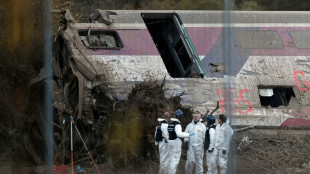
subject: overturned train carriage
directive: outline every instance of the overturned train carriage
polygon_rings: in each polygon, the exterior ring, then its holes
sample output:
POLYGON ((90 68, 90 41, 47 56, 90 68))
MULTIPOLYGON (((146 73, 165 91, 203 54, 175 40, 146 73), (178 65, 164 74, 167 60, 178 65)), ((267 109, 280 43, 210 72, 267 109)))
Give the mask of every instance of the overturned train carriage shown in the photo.
POLYGON ((130 91, 135 84, 150 80, 165 81, 166 96, 181 95, 181 105, 199 110, 203 113, 215 107, 217 101, 221 102, 218 113, 231 113, 234 119, 231 119, 233 125, 292 126, 310 126, 310 95, 309 91, 310 55, 310 12, 232 12, 229 39, 224 38, 223 12, 219 11, 116 11, 94 10, 91 15, 88 23, 79 23, 75 21, 69 11, 65 12, 61 27, 57 34, 54 46, 54 73, 58 83, 56 99, 62 98, 66 103, 71 113, 91 124, 94 116, 93 107, 105 107, 105 98, 116 98, 120 100, 126 100, 130 91), (229 66, 224 59, 224 44, 230 41, 230 56, 229 66))

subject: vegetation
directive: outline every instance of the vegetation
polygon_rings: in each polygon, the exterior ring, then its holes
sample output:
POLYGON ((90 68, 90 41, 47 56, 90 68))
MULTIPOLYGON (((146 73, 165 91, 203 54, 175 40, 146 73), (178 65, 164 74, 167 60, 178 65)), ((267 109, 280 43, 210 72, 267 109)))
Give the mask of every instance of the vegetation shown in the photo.
MULTIPOLYGON (((214 0, 194 0, 196 1, 188 0, 116 0, 118 1, 112 0, 99 1, 95 0, 77 0, 73 1, 59 0, 53 0, 53 7, 57 9, 70 9, 77 20, 86 20, 89 16, 92 10, 96 9, 119 10, 180 10, 224 10, 224 1, 214 0)), ((287 0, 272 0, 274 1, 266 0, 235 0, 232 10, 266 11, 306 11, 310 10, 310 0, 297 0, 293 1, 287 0)))

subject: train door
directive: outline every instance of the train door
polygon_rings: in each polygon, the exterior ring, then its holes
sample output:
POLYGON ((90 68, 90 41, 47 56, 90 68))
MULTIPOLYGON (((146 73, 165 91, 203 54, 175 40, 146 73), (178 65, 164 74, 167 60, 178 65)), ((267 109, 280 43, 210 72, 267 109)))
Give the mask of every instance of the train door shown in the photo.
POLYGON ((152 38, 162 58, 170 76, 174 78, 181 77, 205 77, 205 71, 203 67, 196 51, 186 31, 178 14, 174 13, 142 13, 141 15, 152 38))

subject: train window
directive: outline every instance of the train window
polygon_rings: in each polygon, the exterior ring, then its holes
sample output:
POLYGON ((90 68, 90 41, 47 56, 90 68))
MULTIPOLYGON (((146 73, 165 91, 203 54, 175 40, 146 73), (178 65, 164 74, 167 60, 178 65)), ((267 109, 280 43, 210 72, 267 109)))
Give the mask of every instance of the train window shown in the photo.
POLYGON ((261 105, 266 107, 271 106, 271 107, 288 106, 292 97, 295 97, 295 94, 293 90, 293 87, 271 87, 262 86, 258 87, 258 88, 261 105))
POLYGON ((240 30, 236 31, 236 36, 240 46, 247 49, 278 49, 283 48, 283 44, 279 35, 276 31, 261 31, 243 30, 240 30))
POLYGON ((303 49, 310 49, 310 31, 291 31, 290 34, 292 38, 294 44, 296 48, 303 49))
POLYGON ((113 30, 91 30, 90 28, 87 30, 80 30, 78 31, 80 38, 83 43, 87 48, 96 49, 119 49, 123 48, 123 44, 117 32, 113 30))

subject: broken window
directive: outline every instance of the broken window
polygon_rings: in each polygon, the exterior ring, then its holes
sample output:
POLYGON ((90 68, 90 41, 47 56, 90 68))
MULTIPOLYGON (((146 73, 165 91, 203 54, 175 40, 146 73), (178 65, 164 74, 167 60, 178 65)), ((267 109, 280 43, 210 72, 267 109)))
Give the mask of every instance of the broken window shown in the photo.
POLYGON ((83 43, 87 48, 98 49, 119 49, 123 48, 123 44, 117 32, 113 30, 91 30, 90 28, 87 30, 81 30, 78 32, 83 43))
POLYGON ((290 34, 292 38, 294 44, 296 48, 303 49, 310 49, 310 31, 291 31, 290 34))
POLYGON ((240 46, 247 49, 278 49, 283 48, 283 44, 279 35, 276 31, 262 31, 244 30, 240 30, 236 31, 236 36, 240 46))
POLYGON ((284 106, 288 106, 290 101, 292 97, 295 97, 295 94, 293 90, 293 87, 268 87, 264 86, 258 88, 261 105, 266 107, 268 106, 275 107, 284 106))
POLYGON ((152 38, 162 58, 165 65, 170 76, 175 78, 180 77, 205 77, 205 71, 202 65, 199 57, 185 29, 179 16, 175 13, 142 13, 141 15, 152 38))

